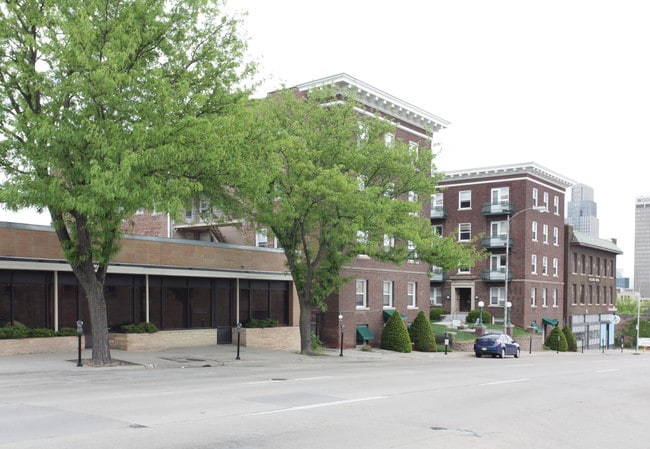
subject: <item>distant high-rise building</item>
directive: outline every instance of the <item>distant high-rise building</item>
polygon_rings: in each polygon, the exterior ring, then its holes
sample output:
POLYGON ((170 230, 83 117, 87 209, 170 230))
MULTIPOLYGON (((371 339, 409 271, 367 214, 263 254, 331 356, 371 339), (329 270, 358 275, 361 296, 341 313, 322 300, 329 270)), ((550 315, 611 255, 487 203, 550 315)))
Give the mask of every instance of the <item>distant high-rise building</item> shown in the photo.
POLYGON ((569 201, 567 207, 566 224, 572 225, 575 231, 589 235, 593 237, 599 237, 599 221, 597 217, 597 205, 594 199, 594 193, 593 188, 583 184, 576 184, 571 189, 571 201, 569 201))
POLYGON ((640 293, 641 298, 650 298, 650 196, 636 197, 635 214, 635 238, 634 261, 634 289, 640 293))

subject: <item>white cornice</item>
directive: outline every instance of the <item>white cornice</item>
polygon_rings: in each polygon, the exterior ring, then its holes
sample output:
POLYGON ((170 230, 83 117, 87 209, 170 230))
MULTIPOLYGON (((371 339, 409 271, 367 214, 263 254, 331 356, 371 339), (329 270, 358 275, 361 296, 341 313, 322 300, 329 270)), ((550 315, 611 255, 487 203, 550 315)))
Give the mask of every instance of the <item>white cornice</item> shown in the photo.
POLYGON ((552 183, 559 187, 567 188, 577 183, 573 180, 548 169, 534 162, 526 162, 528 163, 509 164, 505 165, 466 169, 444 172, 445 176, 442 182, 456 181, 464 179, 475 179, 493 177, 500 177, 514 175, 523 175, 521 174, 533 175, 552 183))
POLYGON ((333 86, 341 91, 353 91, 357 95, 360 102, 370 107, 427 131, 436 132, 449 126, 449 122, 418 107, 397 98, 387 93, 365 83, 344 73, 343 73, 311 81, 297 85, 295 88, 301 91, 306 91, 323 86, 333 86))

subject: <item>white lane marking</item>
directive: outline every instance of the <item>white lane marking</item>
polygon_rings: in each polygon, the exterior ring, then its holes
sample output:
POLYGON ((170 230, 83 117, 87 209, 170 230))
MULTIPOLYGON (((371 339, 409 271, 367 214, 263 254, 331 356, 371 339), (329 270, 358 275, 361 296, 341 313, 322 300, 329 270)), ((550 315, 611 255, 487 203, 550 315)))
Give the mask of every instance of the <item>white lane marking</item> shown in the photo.
POLYGON ((597 373, 604 373, 620 371, 620 369, 616 368, 615 369, 611 369, 599 370, 595 372, 597 373))
POLYGON ((517 379, 501 381, 492 382, 480 384, 480 386, 497 385, 501 384, 505 384, 519 382, 529 381, 531 379, 529 378, 523 378, 521 379, 517 379))
POLYGON ((336 401, 303 406, 299 406, 266 411, 250 413, 244 414, 249 416, 254 415, 261 415, 304 410, 316 408, 332 406, 352 403, 382 399, 384 399, 388 396, 373 396, 375 397, 360 398, 356 399, 336 401))

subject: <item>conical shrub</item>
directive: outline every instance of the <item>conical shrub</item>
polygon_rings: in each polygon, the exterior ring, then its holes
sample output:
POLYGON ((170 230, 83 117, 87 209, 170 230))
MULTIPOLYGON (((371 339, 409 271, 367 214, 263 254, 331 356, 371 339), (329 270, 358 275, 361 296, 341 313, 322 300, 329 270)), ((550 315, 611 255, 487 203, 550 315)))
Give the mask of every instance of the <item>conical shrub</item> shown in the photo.
POLYGON ((430 322, 423 311, 420 311, 411 325, 409 332, 410 337, 413 344, 413 349, 417 351, 426 352, 435 352, 437 348, 435 341, 435 337, 430 322))
POLYGON ((568 351, 568 346, 566 338, 559 326, 555 326, 548 336, 545 342, 545 346, 553 350, 564 352, 568 351))
POLYGON ((567 341, 568 349, 568 351, 575 352, 577 352, 578 348, 577 347, 577 339, 568 325, 565 325, 562 330, 563 333, 567 341))
POLYGON ((381 339, 380 348, 405 353, 410 353, 412 349, 410 338, 408 331, 399 311, 395 309, 393 314, 388 319, 381 334, 381 339))

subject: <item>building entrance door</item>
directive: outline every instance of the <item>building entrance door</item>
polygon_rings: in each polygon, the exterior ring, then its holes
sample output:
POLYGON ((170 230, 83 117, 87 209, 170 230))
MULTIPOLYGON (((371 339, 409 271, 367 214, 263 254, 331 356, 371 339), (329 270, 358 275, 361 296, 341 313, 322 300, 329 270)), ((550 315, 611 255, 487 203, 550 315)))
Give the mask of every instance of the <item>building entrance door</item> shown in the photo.
POLYGON ((472 290, 469 288, 458 288, 457 293, 459 301, 459 312, 467 312, 471 311, 471 306, 472 290))

